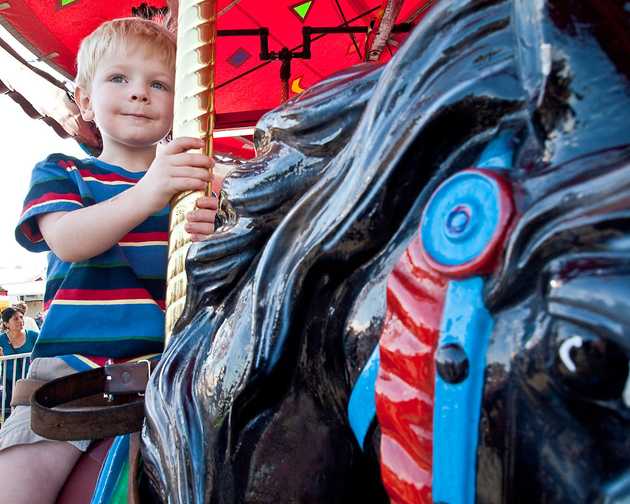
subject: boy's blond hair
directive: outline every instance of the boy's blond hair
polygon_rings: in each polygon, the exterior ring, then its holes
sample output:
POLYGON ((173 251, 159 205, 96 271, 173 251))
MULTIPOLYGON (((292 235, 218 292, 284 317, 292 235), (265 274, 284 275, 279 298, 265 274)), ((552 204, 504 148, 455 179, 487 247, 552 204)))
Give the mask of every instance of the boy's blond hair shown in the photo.
POLYGON ((176 36, 163 26, 152 21, 136 17, 113 19, 102 24, 82 41, 77 56, 77 74, 75 84, 83 89, 88 90, 92 82, 98 64, 101 59, 112 51, 118 50, 132 43, 140 43, 153 53, 159 54, 174 70, 176 50, 176 36))

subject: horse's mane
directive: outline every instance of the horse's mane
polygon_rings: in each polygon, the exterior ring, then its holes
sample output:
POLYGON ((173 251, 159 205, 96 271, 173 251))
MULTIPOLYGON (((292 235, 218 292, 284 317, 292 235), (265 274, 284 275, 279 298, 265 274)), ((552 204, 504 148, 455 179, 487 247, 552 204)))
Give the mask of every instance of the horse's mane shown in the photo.
MULTIPOLYGON (((367 63, 338 73, 264 116, 258 124, 255 134, 257 157, 250 162, 237 162, 224 184, 224 190, 233 210, 238 216, 237 222, 218 230, 211 241, 192 245, 187 262, 188 282, 186 310, 179 321, 178 328, 161 360, 160 371, 147 393, 147 426, 144 437, 144 450, 149 469, 161 491, 166 492, 166 481, 197 481, 195 486, 181 485, 181 502, 203 501, 205 470, 204 417, 198 412, 204 408, 195 390, 199 366, 216 339, 217 330, 226 317, 226 312, 235 312, 234 301, 240 292, 249 293, 248 280, 255 269, 255 259, 267 238, 295 201, 314 184, 328 161, 344 147, 362 112, 382 71, 378 66, 367 63), (151 461, 161 465, 151 470, 151 461), (171 404, 166 411, 161 404, 171 404)), ((239 304, 239 312, 246 314, 244 307, 239 304)), ((239 321, 248 320, 244 315, 239 321)), ((162 500, 168 499, 163 492, 162 500)))

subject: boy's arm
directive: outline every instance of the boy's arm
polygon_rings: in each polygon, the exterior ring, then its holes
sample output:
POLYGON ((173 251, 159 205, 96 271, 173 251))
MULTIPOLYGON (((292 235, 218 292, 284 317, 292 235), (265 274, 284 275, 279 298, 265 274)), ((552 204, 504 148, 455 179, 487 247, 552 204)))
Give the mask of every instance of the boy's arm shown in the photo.
POLYGON ((132 229, 144 221, 150 214, 141 198, 137 198, 133 187, 111 199, 89 207, 69 212, 54 212, 38 216, 38 225, 43 236, 50 249, 62 260, 68 262, 78 262, 94 257, 108 250, 132 229))
POLYGON ((206 156, 185 151, 203 147, 203 140, 188 138, 179 138, 168 144, 156 157, 148 172, 136 185, 113 198, 95 205, 68 212, 54 212, 38 216, 38 224, 43 237, 51 250, 63 261, 74 262, 85 260, 96 256, 106 251, 116 244, 121 238, 151 215, 164 207, 177 192, 204 189, 210 179, 209 169, 213 162, 206 156))

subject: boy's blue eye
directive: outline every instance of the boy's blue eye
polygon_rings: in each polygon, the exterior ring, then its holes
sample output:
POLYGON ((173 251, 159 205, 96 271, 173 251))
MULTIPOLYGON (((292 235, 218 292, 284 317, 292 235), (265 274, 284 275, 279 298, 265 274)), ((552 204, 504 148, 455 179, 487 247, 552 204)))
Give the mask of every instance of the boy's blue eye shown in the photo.
POLYGON ((151 83, 151 87, 162 90, 168 90, 168 86, 164 83, 159 81, 155 81, 151 83))
POLYGON ((126 81, 125 75, 117 74, 116 75, 112 75, 109 79, 111 82, 118 83, 122 83, 126 81))

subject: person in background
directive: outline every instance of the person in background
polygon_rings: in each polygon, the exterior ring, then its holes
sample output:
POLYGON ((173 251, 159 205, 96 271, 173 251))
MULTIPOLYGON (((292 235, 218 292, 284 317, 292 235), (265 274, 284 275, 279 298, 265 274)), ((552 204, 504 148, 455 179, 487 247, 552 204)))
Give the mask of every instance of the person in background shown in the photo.
MULTIPOLYGON (((4 332, 0 333, 0 353, 5 356, 28 353, 32 351, 39 332, 24 329, 24 319, 21 311, 14 307, 9 307, 2 311, 1 317, 5 328, 4 332)), ((25 377, 28 370, 30 358, 27 358, 23 366, 21 360, 17 363, 12 360, 4 361, 0 373, 0 381, 4 386, 4 392, 2 395, 2 402, 1 406, 5 412, 5 419, 10 413, 10 404, 12 396, 14 381, 25 377)))
POLYGON ((20 301, 12 306, 23 314, 24 320, 24 328, 29 331, 39 332, 39 327, 34 318, 27 315, 27 306, 25 302, 20 301))
POLYGON ((36 317, 35 316, 35 321, 39 329, 40 328, 41 328, 43 324, 45 315, 43 311, 39 311, 36 317))

